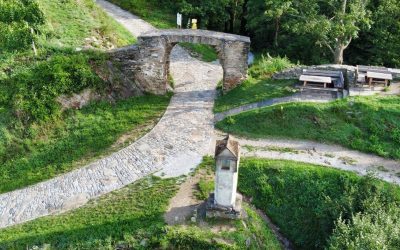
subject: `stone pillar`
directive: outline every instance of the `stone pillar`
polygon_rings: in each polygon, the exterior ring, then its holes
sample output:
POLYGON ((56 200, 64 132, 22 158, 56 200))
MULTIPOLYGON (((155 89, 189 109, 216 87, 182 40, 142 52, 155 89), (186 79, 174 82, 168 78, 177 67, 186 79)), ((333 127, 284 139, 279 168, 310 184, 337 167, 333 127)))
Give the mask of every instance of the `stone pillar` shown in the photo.
POLYGON ((238 86, 241 82, 247 78, 247 71, 248 67, 247 63, 248 55, 250 48, 250 44, 238 41, 226 41, 223 45, 221 49, 221 62, 223 69, 224 74, 223 79, 223 91, 226 92, 238 86))
POLYGON ((137 69, 135 73, 135 79, 140 85, 145 92, 156 94, 165 94, 167 90, 167 75, 169 64, 167 63, 169 54, 166 39, 161 36, 157 36, 153 37, 149 36, 148 36, 138 38, 139 48, 139 57, 138 62, 137 69))

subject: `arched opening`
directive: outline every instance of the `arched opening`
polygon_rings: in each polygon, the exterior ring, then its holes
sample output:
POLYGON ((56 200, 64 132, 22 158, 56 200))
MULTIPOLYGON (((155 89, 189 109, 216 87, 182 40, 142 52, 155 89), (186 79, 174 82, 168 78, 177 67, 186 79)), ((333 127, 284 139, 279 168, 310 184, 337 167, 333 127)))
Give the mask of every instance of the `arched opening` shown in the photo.
POLYGON ((223 90, 228 91, 240 84, 247 76, 247 62, 250 45, 250 38, 236 35, 200 30, 158 30, 143 35, 138 38, 139 44, 139 68, 136 79, 146 91, 157 94, 164 94, 168 88, 168 79, 170 64, 170 53, 177 43, 192 43, 205 44, 214 47, 217 52, 220 63, 223 69, 223 90))
MULTIPOLYGON (((185 55, 182 56, 187 56, 189 55, 196 59, 201 61, 205 63, 212 63, 221 66, 221 62, 222 58, 217 46, 200 44, 196 43, 179 42, 177 43, 172 43, 167 45, 166 54, 165 70, 165 74, 167 77, 167 88, 174 88, 174 84, 173 77, 171 73, 171 62, 175 57, 175 60, 180 60, 178 54, 183 52, 185 55), (213 53, 211 60, 204 60, 203 57, 202 51, 199 51, 201 49, 207 49, 209 53, 213 53), (196 46, 199 50, 197 51, 191 46, 187 46, 194 44, 204 46, 196 46)), ((223 79, 223 72, 221 75, 221 82, 223 79)))

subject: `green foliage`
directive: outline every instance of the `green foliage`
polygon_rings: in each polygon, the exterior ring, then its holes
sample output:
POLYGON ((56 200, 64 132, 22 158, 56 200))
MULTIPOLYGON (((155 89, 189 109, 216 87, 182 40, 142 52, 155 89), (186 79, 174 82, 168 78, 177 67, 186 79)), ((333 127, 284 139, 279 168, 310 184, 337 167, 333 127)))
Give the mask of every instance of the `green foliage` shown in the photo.
POLYGON ((257 138, 273 137, 292 138, 315 140, 323 142, 335 143, 361 151, 374 153, 381 156, 391 158, 400 159, 400 145, 397 139, 398 131, 400 127, 400 97, 396 96, 378 97, 380 96, 373 96, 369 97, 357 97, 354 101, 351 99, 345 99, 325 104, 303 103, 292 103, 269 107, 247 112, 234 116, 235 124, 228 124, 227 119, 218 123, 216 127, 239 135, 257 138))
POLYGON ((253 64, 249 69, 249 78, 236 88, 223 95, 218 96, 215 102, 214 108, 214 112, 221 112, 243 105, 260 101, 289 95, 295 92, 293 88, 294 83, 293 80, 274 80, 269 78, 276 72, 281 71, 294 65, 285 57, 271 57, 268 53, 267 56, 262 55, 257 57, 253 64))
POLYGON ((162 29, 172 28, 176 27, 176 11, 177 9, 176 2, 171 0, 162 1, 150 0, 109 0, 113 3, 130 12, 139 16, 156 27, 162 29))
POLYGON ((365 212, 356 214, 352 216, 350 221, 346 221, 341 218, 338 219, 335 230, 329 240, 329 245, 328 249, 332 250, 347 249, 372 249, 376 250, 385 249, 400 249, 400 211, 399 207, 392 204, 387 207, 382 208, 380 202, 376 200, 372 200, 365 212))
MULTIPOLYGON (((375 200, 381 209, 400 205, 400 189, 396 186, 375 179, 369 176, 365 177, 360 177, 353 173, 302 163, 288 161, 253 159, 244 159, 239 172, 239 190, 253 199, 254 204, 268 214, 281 230, 299 249, 320 249, 327 246, 329 238, 335 228, 335 222, 341 218, 347 221, 353 219, 352 214, 363 213, 371 209, 371 200, 375 200)), ((338 229, 336 234, 346 245, 345 236, 341 235, 343 229, 338 229)), ((332 244, 337 241, 333 237, 332 244)), ((399 219, 398 215, 392 219, 399 219)), ((382 223, 389 225, 389 221, 382 223)), ((362 232, 369 234, 368 230, 362 232)), ((390 234, 386 237, 395 236, 390 234)))
POLYGON ((1 230, 0 237, 0 249, 24 249, 47 244, 50 249, 113 249, 120 244, 129 249, 138 249, 142 241, 146 242, 147 248, 152 249, 152 244, 157 244, 163 233, 164 222, 162 216, 168 204, 168 200, 173 197, 177 188, 175 179, 160 179, 151 177, 146 178, 115 192, 111 193, 91 202, 87 205, 65 214, 45 217, 20 225, 1 230))
POLYGON ((200 44, 184 43, 180 43, 180 45, 199 55, 200 56, 202 61, 208 62, 212 62, 217 60, 218 58, 218 56, 214 48, 208 45, 200 44))
POLYGON ((8 128, 7 125, 12 126, 10 121, 2 123, 0 118, 0 160, 1 164, 0 179, 0 193, 9 191, 39 182, 69 171, 96 157, 108 152, 109 148, 115 143, 120 136, 127 132, 133 133, 131 140, 140 136, 146 131, 146 126, 152 126, 157 119, 162 115, 169 102, 169 96, 149 96, 137 97, 118 101, 114 104, 103 102, 94 103, 79 110, 69 110, 58 117, 50 120, 46 123, 34 123, 28 126, 23 126, 11 119, 15 127, 8 128))
POLYGON ((49 120, 56 114, 60 114, 60 106, 56 99, 59 95, 77 93, 86 88, 91 87, 99 87, 105 84, 91 69, 90 62, 95 63, 96 58, 91 58, 85 54, 74 54, 72 55, 56 55, 45 61, 41 61, 31 68, 6 80, 4 84, 9 87, 9 96, 7 99, 12 107, 16 116, 25 123, 35 121, 49 120))
MULTIPOLYGON (((105 92, 106 83, 99 78, 94 70, 107 59, 101 52, 76 52, 75 46, 89 45, 100 48, 124 45, 133 42, 133 37, 124 29, 107 15, 91 0, 68 0, 62 1, 42 0, 37 3, 29 0, 7 1, 0 1, 0 22, 15 20, 12 23, 35 24, 42 31, 37 41, 38 55, 34 56, 32 50, 20 48, 12 52, 1 50, 0 64, 0 193, 13 190, 51 178, 77 167, 108 151, 109 147, 125 132, 144 126, 131 134, 139 136, 162 114, 168 103, 169 97, 159 97, 147 96, 117 102, 113 105, 102 102, 93 104, 81 110, 67 110, 63 112, 55 99, 60 95, 76 93, 86 88, 101 89, 99 93, 105 92), (87 44, 87 37, 99 42, 98 46, 94 44, 87 44), (45 18, 46 24, 41 24, 45 18)), ((110 151, 117 149, 121 145, 115 145, 110 151)), ((6 26, 0 25, 0 29, 6 26)))
POLYGON ((200 179, 198 185, 198 191, 197 189, 194 193, 195 197, 199 200, 206 200, 209 196, 210 193, 214 191, 214 180, 212 179, 208 179, 203 177, 203 178, 200 179))
POLYGON ((42 218, 19 225, 0 230, 0 249, 31 249, 35 246, 47 249, 163 249, 258 249, 265 246, 269 249, 280 249, 279 242, 260 216, 245 204, 243 205, 249 217, 241 221, 215 221, 216 228, 221 225, 234 230, 223 230, 218 233, 210 231, 208 227, 192 225, 176 226, 166 226, 162 216, 166 209, 169 201, 176 192, 178 179, 162 179, 154 177, 147 177, 119 190, 92 201, 82 207, 67 213, 42 218), (248 247, 246 242, 248 238, 252 239, 248 247))
POLYGON ((279 56, 275 57, 271 57, 268 53, 267 56, 261 55, 261 58, 258 58, 254 63, 249 69, 249 74, 254 78, 265 78, 270 77, 275 73, 294 66, 287 57, 281 57, 279 56))
POLYGON ((371 29, 367 30, 362 30, 360 33, 360 39, 355 40, 350 46, 347 59, 354 64, 365 64, 365 61, 372 65, 384 65, 394 67, 400 67, 400 43, 398 42, 400 39, 400 14, 400 0, 382 0, 380 1, 369 1, 369 5, 368 7, 372 13, 372 20, 371 29))
POLYGON ((80 47, 109 48, 129 45, 135 42, 135 39, 130 32, 125 29, 122 25, 116 22, 113 18, 109 16, 92 0, 65 0, 61 1, 45 0, 40 0, 40 6, 47 20, 44 32, 45 34, 40 37, 39 41, 40 45, 47 48, 74 47, 80 47))
POLYGON ((12 1, 4 0, 0 0, 0 53, 9 50, 14 50, 28 47, 31 43, 35 41, 36 37, 35 33, 39 31, 40 26, 44 23, 45 19, 43 14, 35 0, 16 0, 12 1))

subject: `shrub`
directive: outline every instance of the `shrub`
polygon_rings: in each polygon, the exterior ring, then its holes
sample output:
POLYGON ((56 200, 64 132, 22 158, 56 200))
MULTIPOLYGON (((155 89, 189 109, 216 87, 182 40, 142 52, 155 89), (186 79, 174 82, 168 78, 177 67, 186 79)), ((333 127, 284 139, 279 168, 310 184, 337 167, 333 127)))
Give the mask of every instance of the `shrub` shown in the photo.
POLYGON ((252 77, 257 78, 264 78, 269 77, 276 72, 278 72, 290 67, 294 65, 289 61, 290 60, 286 57, 271 57, 268 53, 267 56, 261 55, 261 58, 258 60, 256 60, 255 64, 249 69, 249 73, 252 77))
POLYGON ((29 46, 35 39, 35 32, 39 32, 39 28, 45 21, 44 16, 35 0, 26 0, 6 1, 0 0, 0 50, 13 50, 29 46))
POLYGON ((380 202, 376 200, 374 200, 367 212, 354 214, 349 222, 341 218, 340 217, 336 223, 336 227, 332 235, 329 240, 329 245, 328 249, 332 250, 351 249, 374 249, 378 250, 383 249, 400 249, 400 208, 392 205, 388 208, 382 208, 380 202))
MULTIPOLYGON (((239 189, 246 195, 252 197, 255 205, 265 211, 291 241, 300 249, 320 249, 327 246, 327 242, 335 227, 335 222, 340 218, 345 221, 351 221, 353 214, 366 212, 373 206, 369 201, 372 197, 376 199, 376 203, 383 208, 399 204, 400 200, 400 192, 399 188, 377 180, 370 176, 366 177, 360 177, 353 173, 295 162, 253 159, 247 159, 242 162, 240 174, 239 189)), ((338 235, 342 234, 343 229, 338 235)))
POLYGON ((85 88, 98 86, 102 82, 98 76, 93 72, 89 63, 90 56, 83 54, 77 54, 73 55, 56 55, 46 61, 40 62, 34 67, 14 76, 8 80, 8 86, 13 86, 11 95, 13 95, 12 105, 16 116, 23 122, 43 120, 47 120, 60 111, 59 105, 55 99, 62 94, 70 94, 81 91, 85 88))

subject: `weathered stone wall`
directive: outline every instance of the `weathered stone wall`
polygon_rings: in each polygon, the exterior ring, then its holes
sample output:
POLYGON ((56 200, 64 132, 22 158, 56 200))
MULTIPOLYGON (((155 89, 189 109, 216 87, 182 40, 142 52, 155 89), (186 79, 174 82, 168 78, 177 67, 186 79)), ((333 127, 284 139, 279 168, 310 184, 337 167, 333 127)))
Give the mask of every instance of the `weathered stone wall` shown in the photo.
POLYGON ((158 30, 144 34, 138 38, 139 53, 138 68, 135 78, 146 91, 157 94, 164 94, 167 90, 167 79, 169 71, 169 58, 171 50, 177 43, 184 42, 205 44, 213 46, 217 52, 224 71, 223 82, 223 87, 224 91, 228 91, 234 88, 247 77, 247 60, 250 47, 250 39, 247 37, 217 32, 201 30, 158 30))
POLYGON ((248 67, 247 62, 248 55, 250 48, 250 38, 242 36, 217 32, 202 30, 156 30, 144 34, 138 37, 138 45, 114 50, 110 53, 114 61, 120 63, 119 67, 126 75, 130 79, 137 84, 142 91, 157 94, 165 94, 168 88, 168 79, 171 49, 178 43, 183 42, 206 44, 213 46, 216 50, 223 68, 223 90, 228 91, 240 84, 247 76, 247 71, 248 67))
POLYGON ((345 83, 347 87, 348 86, 354 83, 355 83, 356 78, 355 80, 356 67, 348 65, 326 64, 326 65, 304 66, 299 66, 291 68, 288 69, 280 72, 275 73, 272 77, 275 79, 298 79, 301 74, 302 74, 303 70, 303 69, 316 70, 323 70, 342 71, 345 79, 345 83))

